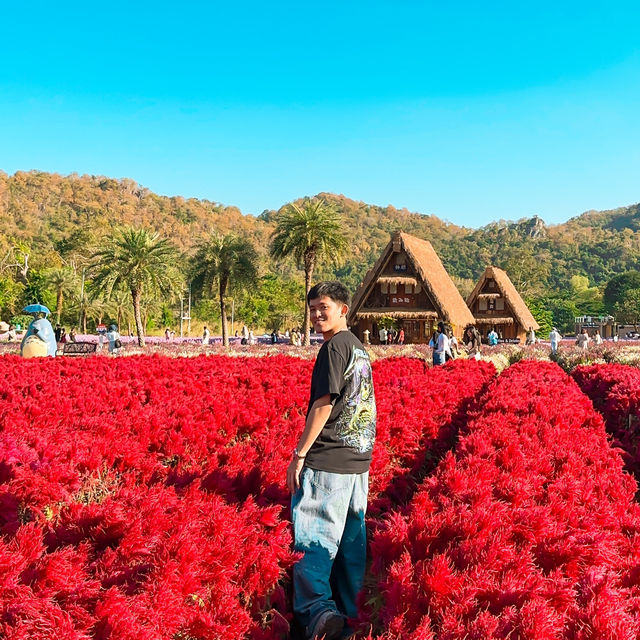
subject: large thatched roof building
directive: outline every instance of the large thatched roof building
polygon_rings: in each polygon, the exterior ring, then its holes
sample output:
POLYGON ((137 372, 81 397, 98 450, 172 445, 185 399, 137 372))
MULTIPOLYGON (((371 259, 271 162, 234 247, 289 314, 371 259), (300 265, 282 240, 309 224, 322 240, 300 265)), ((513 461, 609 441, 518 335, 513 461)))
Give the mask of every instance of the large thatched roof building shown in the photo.
POLYGON ((524 342, 529 327, 538 330, 539 326, 525 303, 519 294, 506 272, 494 266, 486 268, 473 291, 467 299, 467 305, 473 314, 476 324, 482 335, 486 335, 494 326, 501 339, 510 340, 518 339, 524 342))
POLYGON ((404 329, 406 342, 417 343, 428 342, 439 320, 443 320, 451 324, 456 335, 460 337, 466 324, 473 323, 474 318, 430 243, 405 233, 396 232, 373 267, 367 274, 354 296, 347 322, 361 339, 365 330, 369 331, 373 342, 377 342, 379 329, 391 319, 404 329))

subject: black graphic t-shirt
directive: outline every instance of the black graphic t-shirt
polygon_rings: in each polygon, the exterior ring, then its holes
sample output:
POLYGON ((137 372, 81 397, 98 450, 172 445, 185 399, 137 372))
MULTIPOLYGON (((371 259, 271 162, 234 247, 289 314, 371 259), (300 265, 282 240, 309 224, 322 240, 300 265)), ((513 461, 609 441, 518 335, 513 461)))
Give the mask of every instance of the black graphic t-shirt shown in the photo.
POLYGON ((373 386, 371 364, 368 355, 360 341, 349 331, 340 331, 321 346, 312 374, 310 399, 307 414, 315 400, 329 394, 333 403, 331 414, 323 429, 307 454, 305 464, 313 469, 337 473, 362 473, 369 470, 376 431, 376 409, 373 386))

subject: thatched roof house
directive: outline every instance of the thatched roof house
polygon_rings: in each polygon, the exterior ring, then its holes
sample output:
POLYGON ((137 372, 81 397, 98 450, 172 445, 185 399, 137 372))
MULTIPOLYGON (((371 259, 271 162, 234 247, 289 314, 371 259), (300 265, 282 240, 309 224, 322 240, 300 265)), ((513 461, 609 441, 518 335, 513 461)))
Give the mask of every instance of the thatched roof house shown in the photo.
POLYGON ((527 331, 531 328, 538 330, 539 326, 528 308, 505 271, 493 266, 486 268, 476 286, 467 299, 467 304, 475 319, 476 324, 482 335, 486 335, 494 326, 500 338, 507 340, 513 339, 525 340, 527 331))
POLYGON ((405 330, 405 341, 413 343, 428 342, 439 320, 443 320, 451 324, 456 335, 460 337, 465 325, 473 322, 473 317, 432 246, 428 241, 400 232, 396 232, 373 267, 367 274, 354 296, 348 319, 353 331, 362 338, 365 329, 370 332, 372 342, 378 342, 379 329, 391 320, 405 330))

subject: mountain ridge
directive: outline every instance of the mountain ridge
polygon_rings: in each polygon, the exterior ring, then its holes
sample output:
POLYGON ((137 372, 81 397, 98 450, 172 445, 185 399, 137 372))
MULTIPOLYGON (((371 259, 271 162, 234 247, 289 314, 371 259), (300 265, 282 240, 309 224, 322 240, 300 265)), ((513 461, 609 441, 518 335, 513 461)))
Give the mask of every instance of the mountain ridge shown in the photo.
MULTIPOLYGON (((431 241, 450 273, 460 284, 478 278, 488 263, 507 269, 516 284, 526 293, 533 275, 542 288, 564 288, 573 274, 587 276, 592 285, 601 285, 614 274, 631 269, 640 269, 640 203, 605 211, 590 210, 559 224, 548 225, 537 215, 513 221, 498 220, 478 228, 467 227, 427 214, 357 201, 340 194, 321 192, 315 196, 324 198, 342 214, 348 234, 353 238, 351 260, 335 270, 325 269, 319 275, 340 277, 350 286, 356 286, 376 259, 393 231, 399 229, 431 241)), ((199 237, 214 229, 224 233, 232 230, 252 237, 262 258, 268 263, 267 248, 276 210, 266 210, 257 216, 243 213, 238 207, 204 199, 159 195, 128 178, 115 179, 103 176, 52 173, 32 170, 15 172, 12 176, 0 171, 0 235, 0 250, 5 252, 10 240, 27 243, 38 254, 51 257, 56 254, 63 260, 71 252, 103 236, 105 228, 128 224, 148 227, 169 238, 185 251, 189 251, 199 237)))

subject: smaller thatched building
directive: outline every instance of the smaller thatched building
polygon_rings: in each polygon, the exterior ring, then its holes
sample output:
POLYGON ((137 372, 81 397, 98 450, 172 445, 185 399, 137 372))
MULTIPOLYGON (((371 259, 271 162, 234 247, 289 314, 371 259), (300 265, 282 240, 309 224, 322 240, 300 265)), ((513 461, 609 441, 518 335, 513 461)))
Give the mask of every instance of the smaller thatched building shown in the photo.
POLYGON ((473 317, 432 246, 428 241, 396 231, 373 268, 367 274, 354 296, 348 319, 351 329, 362 339, 365 329, 370 332, 372 342, 377 342, 379 329, 391 321, 404 329, 406 343, 423 343, 428 342, 440 319, 451 324, 455 335, 460 338, 466 324, 473 323, 473 317))
POLYGON ((540 327, 505 271, 490 265, 485 271, 467 300, 467 304, 472 313, 480 333, 484 336, 494 327, 501 339, 525 341, 527 332, 531 328, 537 331, 540 327))

